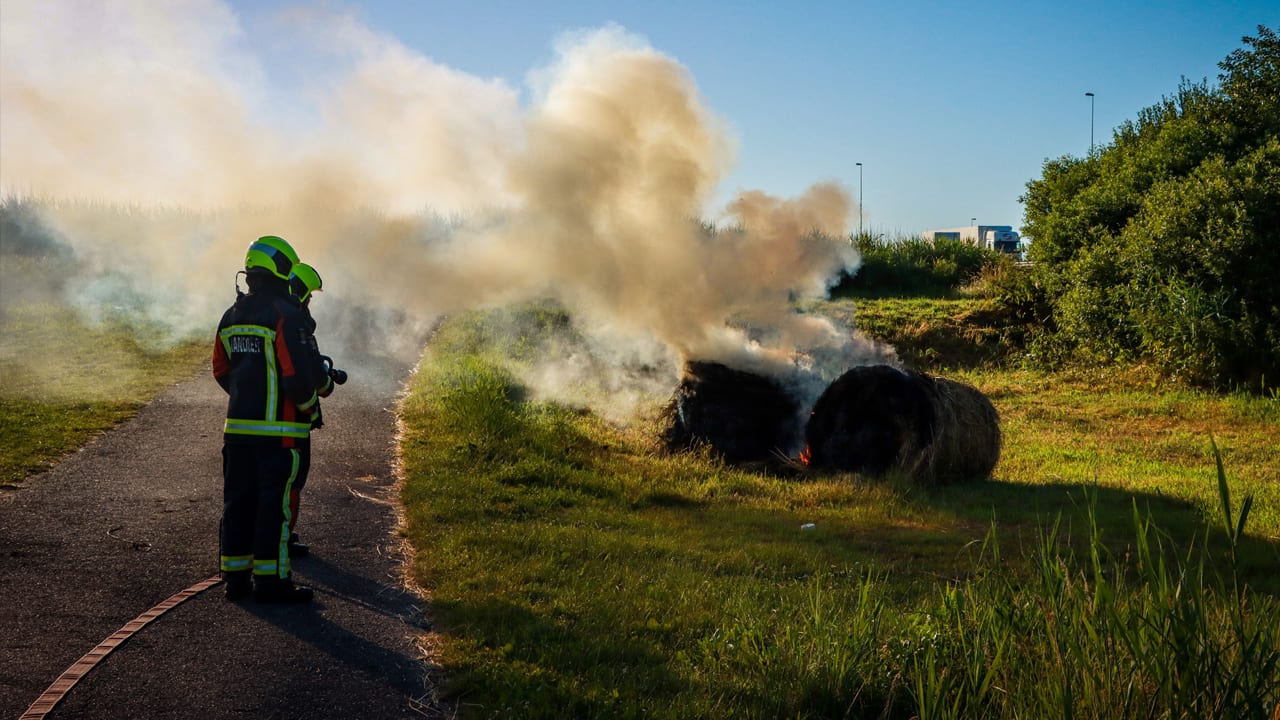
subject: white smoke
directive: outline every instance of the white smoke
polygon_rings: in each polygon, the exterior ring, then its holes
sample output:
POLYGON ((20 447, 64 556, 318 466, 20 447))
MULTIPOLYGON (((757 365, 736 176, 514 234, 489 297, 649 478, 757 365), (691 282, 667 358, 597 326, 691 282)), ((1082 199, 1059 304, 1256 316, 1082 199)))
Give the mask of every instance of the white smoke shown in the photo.
POLYGON ((794 313, 792 301, 822 295, 838 274, 858 263, 845 231, 854 204, 843 187, 820 183, 795 200, 745 192, 719 213, 707 206, 733 162, 733 139, 726 123, 705 106, 692 75, 676 61, 616 25, 560 37, 553 64, 529 72, 528 104, 504 81, 478 78, 440 64, 338 11, 297 8, 273 26, 279 44, 297 52, 299 86, 278 87, 235 13, 216 0, 57 2, 5 1, 0 34, 0 193, 36 199, 44 225, 73 249, 83 280, 67 284, 67 298, 87 308, 131 294, 178 333, 208 331, 231 298, 231 279, 250 240, 265 233, 285 236, 326 280, 315 307, 322 342, 342 349, 400 343, 402 352, 415 354, 422 331, 439 315, 551 298, 569 310, 586 345, 529 373, 542 390, 560 397, 589 371, 600 394, 635 402, 671 388, 684 359, 711 360, 780 376, 814 363, 855 364, 869 348, 826 319, 794 313), (721 220, 719 233, 698 224, 706 216, 721 220))

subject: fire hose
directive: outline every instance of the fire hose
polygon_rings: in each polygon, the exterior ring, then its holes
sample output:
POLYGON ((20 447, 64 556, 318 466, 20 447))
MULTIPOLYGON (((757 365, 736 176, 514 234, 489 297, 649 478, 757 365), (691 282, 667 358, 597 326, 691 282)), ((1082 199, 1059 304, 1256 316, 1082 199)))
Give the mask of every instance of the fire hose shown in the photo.
POLYGON ((220 575, 215 575, 173 595, 135 618, 87 653, 59 676, 39 698, 38 698, 18 720, 39 720, 45 717, 69 692, 75 685, 111 652, 152 621, 185 601, 222 581, 220 575))

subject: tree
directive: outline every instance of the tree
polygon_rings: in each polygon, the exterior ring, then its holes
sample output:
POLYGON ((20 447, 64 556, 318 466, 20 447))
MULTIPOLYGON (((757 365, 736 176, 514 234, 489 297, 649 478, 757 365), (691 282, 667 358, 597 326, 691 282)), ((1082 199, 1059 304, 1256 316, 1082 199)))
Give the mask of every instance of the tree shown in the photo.
POLYGON ((1078 350, 1101 360, 1141 358, 1153 361, 1171 375, 1204 385, 1255 387, 1280 382, 1280 295, 1275 278, 1280 277, 1280 37, 1261 25, 1257 33, 1220 63, 1219 86, 1183 81, 1176 92, 1117 128, 1111 144, 1083 159, 1067 156, 1045 162, 1043 176, 1029 182, 1024 196, 1026 232, 1035 239, 1030 251, 1051 291, 1052 331, 1078 350))

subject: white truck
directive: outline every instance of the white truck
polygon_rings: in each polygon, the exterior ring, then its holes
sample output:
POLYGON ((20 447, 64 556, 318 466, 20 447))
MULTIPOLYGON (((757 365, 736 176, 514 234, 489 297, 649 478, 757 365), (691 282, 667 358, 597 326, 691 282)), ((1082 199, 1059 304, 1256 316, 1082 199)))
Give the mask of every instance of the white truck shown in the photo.
POLYGON ((964 227, 924 231, 921 236, 930 242, 937 238, 949 238, 1012 255, 1019 255, 1023 249, 1019 233, 1007 225, 973 225, 964 227))

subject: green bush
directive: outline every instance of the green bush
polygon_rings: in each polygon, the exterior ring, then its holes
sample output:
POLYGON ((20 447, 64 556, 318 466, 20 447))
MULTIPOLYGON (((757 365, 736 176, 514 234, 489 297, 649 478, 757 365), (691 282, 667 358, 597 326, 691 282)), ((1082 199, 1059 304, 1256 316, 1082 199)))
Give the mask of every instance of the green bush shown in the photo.
MULTIPOLYGON (((1233 51, 1221 64, 1220 85, 1182 83, 1177 92, 1118 128, 1111 144, 1082 159, 1064 157, 1046 162, 1042 178, 1027 183, 1025 229, 1032 238, 1031 258, 1040 265, 1051 313, 1040 328, 1058 336, 1056 343, 1094 360, 1148 360, 1171 376, 1204 386, 1262 388, 1268 378, 1280 377, 1280 253, 1280 37, 1260 25, 1257 37, 1243 39, 1250 48, 1233 51)), ((1015 296, 1006 303, 1016 307, 1026 301, 1015 296)))

